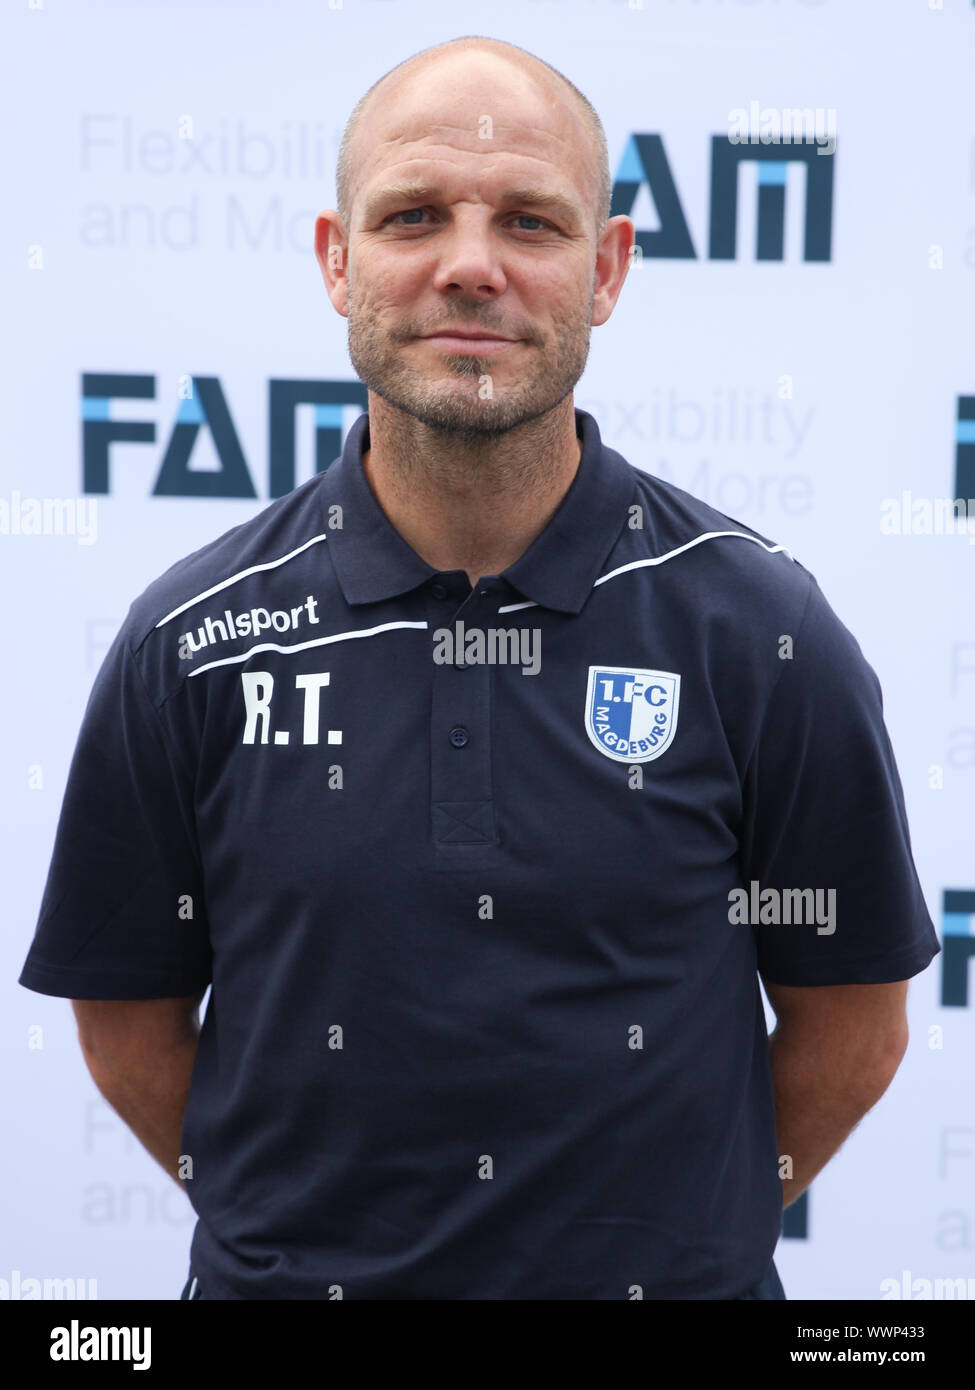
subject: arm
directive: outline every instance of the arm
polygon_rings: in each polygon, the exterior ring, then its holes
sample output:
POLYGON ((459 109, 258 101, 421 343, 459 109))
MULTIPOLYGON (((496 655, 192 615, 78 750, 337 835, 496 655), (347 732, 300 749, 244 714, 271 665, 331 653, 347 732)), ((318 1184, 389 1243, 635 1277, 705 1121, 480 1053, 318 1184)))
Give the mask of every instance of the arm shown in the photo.
POLYGON ((100 1092, 172 1178, 177 1181, 181 1128, 199 1036, 198 1010, 204 991, 190 997, 125 1001, 72 1000, 84 1058, 100 1092))
POLYGON ((909 1041, 906 1014, 907 980, 884 984, 787 987, 762 980, 778 1022, 769 1039, 779 1156, 791 1156, 793 1178, 783 1178, 783 1208, 797 1199, 843 1143, 861 1118, 884 1094, 899 1066, 909 1041))

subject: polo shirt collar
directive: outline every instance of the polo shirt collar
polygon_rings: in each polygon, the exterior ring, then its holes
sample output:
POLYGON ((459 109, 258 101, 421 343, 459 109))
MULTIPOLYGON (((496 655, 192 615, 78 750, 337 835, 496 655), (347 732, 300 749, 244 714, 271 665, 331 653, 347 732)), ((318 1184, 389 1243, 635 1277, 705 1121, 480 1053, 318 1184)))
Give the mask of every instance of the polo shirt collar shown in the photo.
MULTIPOLYGON (((523 597, 548 608, 571 613, 580 613, 627 519, 627 506, 632 502, 635 488, 632 468, 619 453, 603 445, 594 416, 576 408, 576 433, 582 440, 581 459, 571 485, 554 515, 526 552, 503 572, 502 578, 523 597)), ((428 565, 396 531, 373 494, 362 465, 362 454, 368 447, 368 414, 360 415, 349 431, 340 457, 323 476, 322 500, 326 509, 337 502, 342 508, 342 529, 328 529, 329 549, 342 593, 349 605, 379 602, 409 592, 441 572, 428 565)))

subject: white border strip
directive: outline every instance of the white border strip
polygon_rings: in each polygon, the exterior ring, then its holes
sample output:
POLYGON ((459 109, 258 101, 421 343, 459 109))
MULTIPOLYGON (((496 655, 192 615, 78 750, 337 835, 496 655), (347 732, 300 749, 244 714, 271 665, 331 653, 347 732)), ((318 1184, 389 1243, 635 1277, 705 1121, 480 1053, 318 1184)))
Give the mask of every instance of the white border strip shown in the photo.
POLYGON ((189 677, 197 676, 215 668, 245 662, 254 654, 263 651, 274 651, 284 654, 291 654, 345 640, 367 637, 395 629, 428 629, 427 621, 397 621, 379 625, 370 629, 344 632, 287 646, 271 643, 264 643, 253 646, 241 654, 213 661, 188 672, 189 677))
MULTIPOLYGON (((701 534, 690 541, 661 556, 631 562, 598 578, 594 583, 594 588, 622 574, 642 568, 659 565, 710 539, 727 536, 738 537, 754 542, 770 553, 783 552, 795 563, 795 558, 787 548, 780 544, 769 545, 757 537, 745 533, 732 531, 716 531, 701 534)), ((497 612, 510 612, 529 607, 538 605, 534 600, 500 607, 497 612)))
POLYGON ((253 574, 275 568, 287 562, 314 544, 329 539, 326 532, 312 538, 291 552, 275 560, 256 565, 233 575, 187 601, 158 621, 154 627, 159 628, 191 607, 243 579, 253 574))

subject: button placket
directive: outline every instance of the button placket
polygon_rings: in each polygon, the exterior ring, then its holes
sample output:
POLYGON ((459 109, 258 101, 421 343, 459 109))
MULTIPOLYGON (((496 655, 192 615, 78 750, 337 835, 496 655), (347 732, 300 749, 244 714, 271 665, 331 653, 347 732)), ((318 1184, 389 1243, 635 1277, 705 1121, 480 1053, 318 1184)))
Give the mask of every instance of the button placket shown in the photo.
MULTIPOLYGON (((454 650, 452 662, 433 666, 431 714, 431 772, 432 836, 438 852, 457 853, 459 864, 466 861, 462 848, 496 844, 493 798, 490 737, 491 715, 491 668, 485 663, 466 661, 463 650, 454 650), (464 672, 464 680, 458 680, 455 672, 464 672)), ((462 595, 438 580, 430 588, 431 599, 436 600, 436 590, 443 587, 446 597, 457 600, 456 606, 440 601, 430 605, 437 616, 435 626, 450 628, 455 633, 458 621, 470 626, 488 622, 481 614, 486 604, 479 587, 462 595)))

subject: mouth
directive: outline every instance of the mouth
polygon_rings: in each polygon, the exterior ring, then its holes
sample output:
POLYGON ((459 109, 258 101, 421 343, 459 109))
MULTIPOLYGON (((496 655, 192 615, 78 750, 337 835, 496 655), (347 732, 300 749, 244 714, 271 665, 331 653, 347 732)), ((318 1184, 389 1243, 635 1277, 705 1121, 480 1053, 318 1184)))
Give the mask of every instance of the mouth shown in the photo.
POLYGON ((480 332, 465 332, 446 331, 431 335, 422 339, 435 347, 455 352, 470 352, 492 355, 515 346, 518 341, 480 332))

